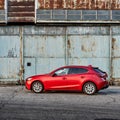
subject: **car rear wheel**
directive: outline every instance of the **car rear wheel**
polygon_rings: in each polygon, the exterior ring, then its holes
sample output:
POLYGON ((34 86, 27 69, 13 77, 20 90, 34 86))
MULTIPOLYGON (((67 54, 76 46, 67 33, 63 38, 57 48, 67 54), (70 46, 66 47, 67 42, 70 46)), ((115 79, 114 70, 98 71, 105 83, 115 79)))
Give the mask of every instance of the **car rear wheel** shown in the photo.
POLYGON ((83 92, 86 94, 91 95, 95 93, 96 91, 96 85, 95 84, 91 82, 88 82, 84 84, 83 88, 83 92))
POLYGON ((32 88, 33 92, 37 93, 41 93, 43 90, 43 86, 41 82, 37 81, 36 81, 32 84, 32 88))

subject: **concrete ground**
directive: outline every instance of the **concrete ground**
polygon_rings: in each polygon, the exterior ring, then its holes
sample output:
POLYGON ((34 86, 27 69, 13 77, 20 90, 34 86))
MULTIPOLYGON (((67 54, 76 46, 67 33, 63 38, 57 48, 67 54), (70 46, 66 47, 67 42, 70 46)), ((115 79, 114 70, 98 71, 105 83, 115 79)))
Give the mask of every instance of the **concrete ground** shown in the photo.
POLYGON ((82 93, 74 92, 47 92, 39 94, 36 94, 30 91, 26 90, 24 86, 0 86, 0 120, 120 120, 120 87, 111 86, 107 89, 99 91, 97 94, 89 96, 82 93))

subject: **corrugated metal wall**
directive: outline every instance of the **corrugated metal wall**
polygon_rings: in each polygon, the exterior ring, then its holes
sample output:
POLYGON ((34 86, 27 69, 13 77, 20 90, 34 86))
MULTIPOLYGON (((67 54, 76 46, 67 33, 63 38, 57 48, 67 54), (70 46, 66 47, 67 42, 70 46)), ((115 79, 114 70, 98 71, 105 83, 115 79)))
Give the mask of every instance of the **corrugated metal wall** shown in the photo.
POLYGON ((87 27, 81 26, 67 27, 37 26, 7 26, 5 27, 0 27, 0 68, 2 68, 0 72, 0 81, 4 82, 13 81, 17 81, 21 79, 21 78, 25 78, 31 75, 48 72, 58 67, 65 65, 77 64, 82 65, 87 65, 91 64, 95 66, 97 66, 104 70, 108 72, 109 76, 113 81, 120 82, 120 74, 119 69, 120 57, 119 52, 120 54, 120 27, 114 26, 104 26, 100 27, 100 26, 87 27), (24 67, 26 73, 22 74, 21 73, 21 68, 24 67))

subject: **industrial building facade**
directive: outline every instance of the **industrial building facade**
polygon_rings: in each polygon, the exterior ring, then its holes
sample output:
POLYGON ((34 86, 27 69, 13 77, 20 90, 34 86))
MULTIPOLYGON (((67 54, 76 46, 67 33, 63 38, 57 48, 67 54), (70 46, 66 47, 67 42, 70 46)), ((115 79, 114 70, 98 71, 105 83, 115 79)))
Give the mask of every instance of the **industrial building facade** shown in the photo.
POLYGON ((120 0, 1 0, 0 3, 0 69, 0 84, 13 83, 19 83, 27 77, 35 74, 46 73, 52 70, 61 66, 68 65, 91 65, 99 67, 108 73, 111 84, 120 84, 120 21, 120 0))

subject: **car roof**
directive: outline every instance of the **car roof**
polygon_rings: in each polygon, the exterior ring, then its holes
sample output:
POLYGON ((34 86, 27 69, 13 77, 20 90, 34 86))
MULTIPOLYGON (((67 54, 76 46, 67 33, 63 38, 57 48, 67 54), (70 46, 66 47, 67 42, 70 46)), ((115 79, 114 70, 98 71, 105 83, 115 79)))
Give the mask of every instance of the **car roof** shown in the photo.
POLYGON ((60 68, 72 68, 76 67, 81 68, 92 68, 92 65, 85 66, 79 65, 67 65, 60 68))

